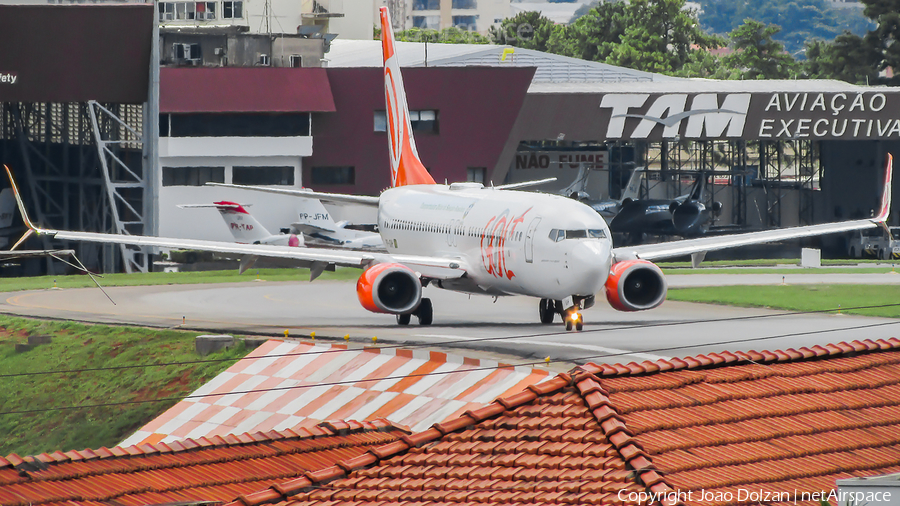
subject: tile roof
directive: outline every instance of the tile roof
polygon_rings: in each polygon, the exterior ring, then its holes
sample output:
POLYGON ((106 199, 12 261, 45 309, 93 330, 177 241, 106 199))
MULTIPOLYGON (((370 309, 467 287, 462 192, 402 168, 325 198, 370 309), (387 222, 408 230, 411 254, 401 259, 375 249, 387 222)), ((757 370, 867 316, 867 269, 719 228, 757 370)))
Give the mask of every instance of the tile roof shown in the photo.
MULTIPOLYGON (((276 504, 287 506, 458 504, 539 503, 554 504, 629 504, 628 494, 646 492, 669 494, 664 502, 704 505, 794 502, 793 494, 833 490, 835 479, 900 471, 900 340, 894 338, 778 351, 722 353, 622 365, 588 364, 453 419, 335 464, 331 467, 239 497, 228 506, 276 504), (765 500, 753 493, 769 493, 765 500)), ((800 497, 795 503, 813 506, 820 503, 800 497)))
POLYGON ((7 506, 80 506, 107 505, 129 506, 206 501, 222 502, 298 476, 311 476, 341 460, 357 458, 369 449, 398 440, 407 433, 382 419, 370 423, 348 422, 324 423, 312 428, 183 440, 178 442, 63 452, 26 457, 13 454, 0 459, 0 504, 7 506))
POLYGON ((381 418, 421 431, 433 424, 488 404, 496 398, 550 378, 546 370, 508 366, 489 360, 470 359, 436 352, 391 348, 367 348, 363 350, 348 350, 346 345, 313 344, 270 340, 247 356, 266 357, 240 361, 120 443, 125 445, 174 441, 180 439, 316 425, 323 420, 345 419, 368 420, 381 418))

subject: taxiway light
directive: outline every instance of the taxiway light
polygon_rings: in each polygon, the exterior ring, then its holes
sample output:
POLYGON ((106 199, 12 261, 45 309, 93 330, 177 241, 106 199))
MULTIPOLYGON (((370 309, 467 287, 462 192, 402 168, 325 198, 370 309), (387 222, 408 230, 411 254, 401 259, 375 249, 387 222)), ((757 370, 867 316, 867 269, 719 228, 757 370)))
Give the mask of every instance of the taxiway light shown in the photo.
POLYGON ((349 333, 348 335, 347 333, 344 337, 345 340, 348 341, 349 341, 350 337, 349 333))
POLYGON ((310 336, 314 341, 315 337, 315 331, 311 331, 313 332, 310 332, 310 336))
POLYGON ((289 330, 285 329, 284 331, 284 335, 286 339, 289 335, 289 330))
POLYGON ((377 344, 377 336, 373 336, 372 339, 373 344, 377 344))

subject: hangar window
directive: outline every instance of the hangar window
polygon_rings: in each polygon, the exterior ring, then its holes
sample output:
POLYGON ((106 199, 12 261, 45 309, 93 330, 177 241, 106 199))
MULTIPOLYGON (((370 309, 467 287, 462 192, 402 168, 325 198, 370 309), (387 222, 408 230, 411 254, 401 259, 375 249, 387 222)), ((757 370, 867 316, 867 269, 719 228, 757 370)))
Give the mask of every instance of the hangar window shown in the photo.
POLYGON ((163 167, 163 186, 201 186, 208 182, 224 183, 224 167, 163 167))
POLYGON ((242 6, 243 8, 243 1, 223 1, 223 5, 222 14, 223 19, 242 19, 243 17, 242 6))
POLYGON ((355 184, 355 167, 351 166, 320 166, 318 167, 312 167, 310 174, 310 184, 317 185, 339 185, 337 184, 350 185, 355 184))
POLYGON ((294 167, 290 166, 234 166, 232 173, 232 184, 253 185, 283 185, 290 186, 294 185, 294 167))
MULTIPOLYGON (((410 112, 410 122, 413 131, 420 132, 439 133, 438 111, 434 110, 414 110, 410 112)), ((374 132, 386 132, 387 126, 386 114, 385 111, 375 111, 374 116, 374 132)))

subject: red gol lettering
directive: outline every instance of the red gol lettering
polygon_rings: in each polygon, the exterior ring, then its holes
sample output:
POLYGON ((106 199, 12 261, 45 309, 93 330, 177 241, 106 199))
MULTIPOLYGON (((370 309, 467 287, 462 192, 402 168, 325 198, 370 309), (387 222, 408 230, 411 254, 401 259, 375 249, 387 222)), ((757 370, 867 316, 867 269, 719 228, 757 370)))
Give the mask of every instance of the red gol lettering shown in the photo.
POLYGON ((481 254, 484 267, 487 273, 497 277, 511 279, 515 276, 514 272, 506 268, 506 250, 505 245, 507 238, 513 236, 518 225, 524 222, 524 218, 531 208, 529 208, 518 217, 512 220, 508 220, 509 212, 508 208, 488 221, 481 235, 481 254))

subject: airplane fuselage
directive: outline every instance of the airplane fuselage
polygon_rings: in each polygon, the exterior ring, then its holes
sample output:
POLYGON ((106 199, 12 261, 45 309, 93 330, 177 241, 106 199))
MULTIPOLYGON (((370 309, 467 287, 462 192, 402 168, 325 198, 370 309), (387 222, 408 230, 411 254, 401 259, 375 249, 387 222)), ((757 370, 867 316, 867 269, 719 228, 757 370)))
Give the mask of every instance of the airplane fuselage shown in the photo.
POLYGON ((524 295, 559 300, 569 296, 591 296, 602 290, 610 269, 612 244, 607 223, 588 206, 561 196, 484 188, 477 184, 458 184, 451 185, 419 185, 391 188, 381 194, 379 208, 379 229, 389 253, 460 258, 468 268, 466 279, 439 283, 442 287, 454 290, 497 295, 524 295))

